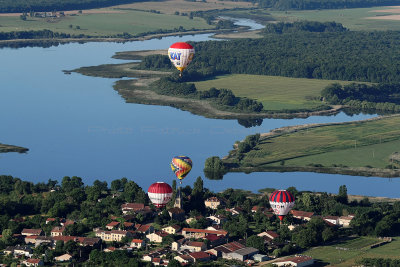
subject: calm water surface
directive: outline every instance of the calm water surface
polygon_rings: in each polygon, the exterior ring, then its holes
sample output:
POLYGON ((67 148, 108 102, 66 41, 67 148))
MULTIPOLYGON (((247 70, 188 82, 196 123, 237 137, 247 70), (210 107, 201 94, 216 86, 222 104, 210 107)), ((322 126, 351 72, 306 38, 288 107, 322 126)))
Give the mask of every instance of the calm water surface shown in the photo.
MULTIPOLYGON (((348 116, 342 113, 335 116, 287 120, 265 119, 260 127, 246 128, 239 125, 236 120, 222 120, 208 119, 169 107, 152 106, 127 103, 111 88, 116 79, 109 79, 88 77, 77 74, 65 75, 61 70, 68 70, 84 66, 124 62, 110 58, 115 52, 122 51, 153 49, 165 49, 175 41, 200 41, 209 39, 209 35, 174 37, 139 42, 121 43, 100 43, 70 44, 47 48, 0 49, 0 78, 2 82, 0 89, 0 142, 28 147, 30 151, 26 154, 10 153, 0 154, 0 174, 5 174, 36 182, 76 175, 82 177, 86 183, 90 184, 96 179, 111 181, 118 178, 125 177, 134 180, 145 189, 156 180, 170 182, 175 178, 169 166, 171 158, 176 155, 189 155, 193 160, 195 165, 183 184, 192 184, 197 176, 204 176, 202 170, 206 158, 215 155, 223 157, 229 151, 236 140, 242 140, 247 135, 271 130, 278 127, 308 123, 349 121, 372 117, 366 115, 348 116)), ((337 192, 339 185, 346 184, 350 194, 397 197, 398 193, 399 180, 395 179, 372 178, 306 173, 262 173, 244 174, 237 173, 226 175, 222 181, 212 181, 205 179, 205 186, 214 191, 220 191, 229 187, 246 189, 254 191, 264 187, 284 188, 295 186, 301 190, 337 192)))

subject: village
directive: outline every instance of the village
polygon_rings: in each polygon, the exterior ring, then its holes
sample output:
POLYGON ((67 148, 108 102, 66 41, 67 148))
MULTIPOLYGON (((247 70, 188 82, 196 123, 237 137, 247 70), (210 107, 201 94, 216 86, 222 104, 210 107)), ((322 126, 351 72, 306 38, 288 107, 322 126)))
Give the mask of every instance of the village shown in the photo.
MULTIPOLYGON (((34 249, 44 245, 53 250, 63 242, 64 247, 72 246, 76 253, 66 253, 53 258, 55 262, 83 262, 90 260, 91 250, 98 250, 104 252, 125 251, 131 254, 140 255, 140 260, 156 266, 160 265, 167 266, 172 261, 178 261, 182 266, 224 260, 237 264, 250 266, 256 264, 271 262, 276 266, 308 266, 313 265, 314 259, 305 255, 298 255, 280 258, 273 252, 287 245, 291 241, 281 238, 277 231, 265 229, 252 240, 262 240, 261 247, 256 243, 257 248, 249 245, 249 239, 233 237, 231 233, 223 228, 230 218, 236 218, 240 216, 262 217, 266 220, 276 221, 276 217, 270 208, 259 206, 253 206, 249 213, 239 206, 228 208, 223 199, 215 196, 207 198, 204 202, 206 213, 195 216, 190 216, 190 211, 182 210, 182 201, 179 194, 171 207, 164 212, 141 203, 125 203, 121 205, 121 216, 111 216, 104 228, 98 227, 92 230, 92 237, 68 235, 66 229, 78 222, 67 219, 50 217, 46 219, 46 225, 53 225, 49 236, 41 229, 23 229, 21 233, 14 234, 18 244, 14 246, 9 246, 3 250, 4 254, 19 259, 19 263, 28 266, 43 266, 47 260, 48 254, 38 255, 33 253, 34 249), (166 224, 161 225, 156 216, 165 216, 168 212, 166 224), (139 215, 144 223, 136 223, 139 215), (202 224, 203 227, 190 227, 202 224)), ((349 214, 345 216, 320 216, 312 212, 291 209, 290 216, 293 222, 288 225, 284 225, 290 231, 307 223, 314 218, 321 218, 328 228, 348 228, 355 214, 349 214)))

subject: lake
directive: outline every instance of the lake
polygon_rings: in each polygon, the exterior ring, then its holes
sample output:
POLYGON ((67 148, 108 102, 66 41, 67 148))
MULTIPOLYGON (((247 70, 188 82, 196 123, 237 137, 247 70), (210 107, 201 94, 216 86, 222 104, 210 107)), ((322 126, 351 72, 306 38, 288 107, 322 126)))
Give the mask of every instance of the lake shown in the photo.
POLYGON ((203 177, 205 186, 216 192, 229 188, 239 188, 254 191, 265 187, 282 188, 293 186, 300 190, 321 191, 336 193, 340 185, 347 184, 348 194, 394 197, 398 196, 399 179, 389 179, 373 177, 361 177, 308 173, 259 173, 245 174, 241 173, 227 174, 222 181, 212 181, 204 178, 203 169, 206 158, 216 155, 221 157, 226 155, 236 140, 241 140, 250 134, 265 132, 278 127, 308 123, 352 121, 372 117, 371 115, 346 116, 343 112, 335 116, 315 117, 304 119, 265 119, 260 127, 244 128, 235 120, 223 120, 209 119, 170 107, 128 104, 113 90, 112 86, 116 79, 109 79, 89 77, 74 73, 67 75, 61 71, 86 66, 124 62, 110 58, 115 52, 152 49, 166 49, 173 43, 179 41, 201 41, 210 39, 210 34, 200 34, 194 36, 172 37, 143 41, 123 43, 74 43, 44 48, 0 49, 0 57, 2 61, 0 68, 0 77, 2 84, 0 91, 0 142, 27 147, 31 150, 26 154, 10 153, 0 154, 0 174, 10 175, 34 182, 56 179, 60 181, 63 176, 81 176, 87 185, 98 179, 110 182, 115 179, 125 177, 133 180, 146 190, 151 183, 158 181, 171 182, 175 177, 169 166, 172 157, 176 155, 186 155, 192 158, 194 164, 191 172, 184 181, 182 185, 192 184, 199 175, 203 177))

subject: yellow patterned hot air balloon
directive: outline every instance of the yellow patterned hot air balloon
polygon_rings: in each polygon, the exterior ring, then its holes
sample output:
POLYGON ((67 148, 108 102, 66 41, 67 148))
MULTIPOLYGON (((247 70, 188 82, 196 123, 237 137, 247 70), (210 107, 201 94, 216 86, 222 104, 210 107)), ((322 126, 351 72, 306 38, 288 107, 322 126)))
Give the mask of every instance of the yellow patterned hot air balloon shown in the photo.
POLYGON ((192 161, 189 157, 185 156, 177 156, 172 159, 171 166, 172 171, 173 171, 178 179, 179 179, 181 183, 183 178, 184 179, 190 171, 192 168, 192 161))

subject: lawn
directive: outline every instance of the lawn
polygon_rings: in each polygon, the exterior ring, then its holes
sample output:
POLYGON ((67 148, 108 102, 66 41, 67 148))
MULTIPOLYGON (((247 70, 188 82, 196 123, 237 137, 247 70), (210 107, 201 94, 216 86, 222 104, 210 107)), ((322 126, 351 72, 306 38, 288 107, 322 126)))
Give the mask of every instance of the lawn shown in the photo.
POLYGON ((188 30, 193 28, 198 29, 209 29, 214 27, 205 23, 205 20, 197 17, 191 20, 188 16, 182 16, 152 13, 148 12, 131 10, 115 10, 111 9, 102 9, 87 11, 83 11, 81 15, 78 13, 59 18, 32 18, 28 16, 26 21, 21 20, 18 16, 0 16, 1 32, 29 30, 37 30, 48 29, 57 32, 61 32, 73 34, 83 34, 95 36, 120 34, 124 32, 135 34, 163 29, 170 30, 181 26, 188 30))
POLYGON ((319 98, 321 90, 330 84, 337 82, 343 84, 347 84, 352 83, 347 81, 322 80, 316 79, 293 78, 274 76, 254 75, 238 74, 218 76, 214 79, 195 83, 198 90, 207 90, 212 87, 219 89, 224 88, 232 90, 235 95, 241 97, 245 97, 259 101, 264 105, 264 109, 269 110, 296 109, 313 108, 322 104, 321 101, 314 99, 319 98))
POLYGON ((269 12, 275 19, 283 21, 295 21, 302 20, 326 22, 327 21, 333 21, 341 23, 351 30, 366 30, 370 31, 379 30, 400 30, 400 22, 399 18, 387 19, 382 19, 384 14, 385 15, 399 14, 394 7, 376 7, 372 8, 366 8, 344 9, 320 10, 302 11, 271 11, 269 12), (387 12, 376 12, 376 10, 387 10, 387 12), (371 17, 379 18, 381 19, 371 19, 371 17))
POLYGON ((357 259, 366 258, 373 258, 377 257, 386 258, 395 258, 399 259, 400 257, 399 251, 400 247, 400 241, 396 239, 390 243, 377 248, 371 249, 368 246, 377 242, 379 242, 379 239, 371 237, 359 237, 357 238, 327 246, 322 246, 310 249, 302 253, 302 254, 310 256, 317 260, 320 260, 331 265, 338 266, 354 266, 357 259))
POLYGON ((304 166, 310 163, 317 163, 329 166, 342 164, 351 167, 363 167, 367 165, 374 167, 384 167, 389 164, 389 155, 395 152, 399 151, 400 137, 400 117, 396 116, 378 120, 346 123, 342 124, 335 124, 302 130, 262 140, 256 147, 247 153, 245 153, 241 163, 257 166, 285 160, 285 166, 304 166))

